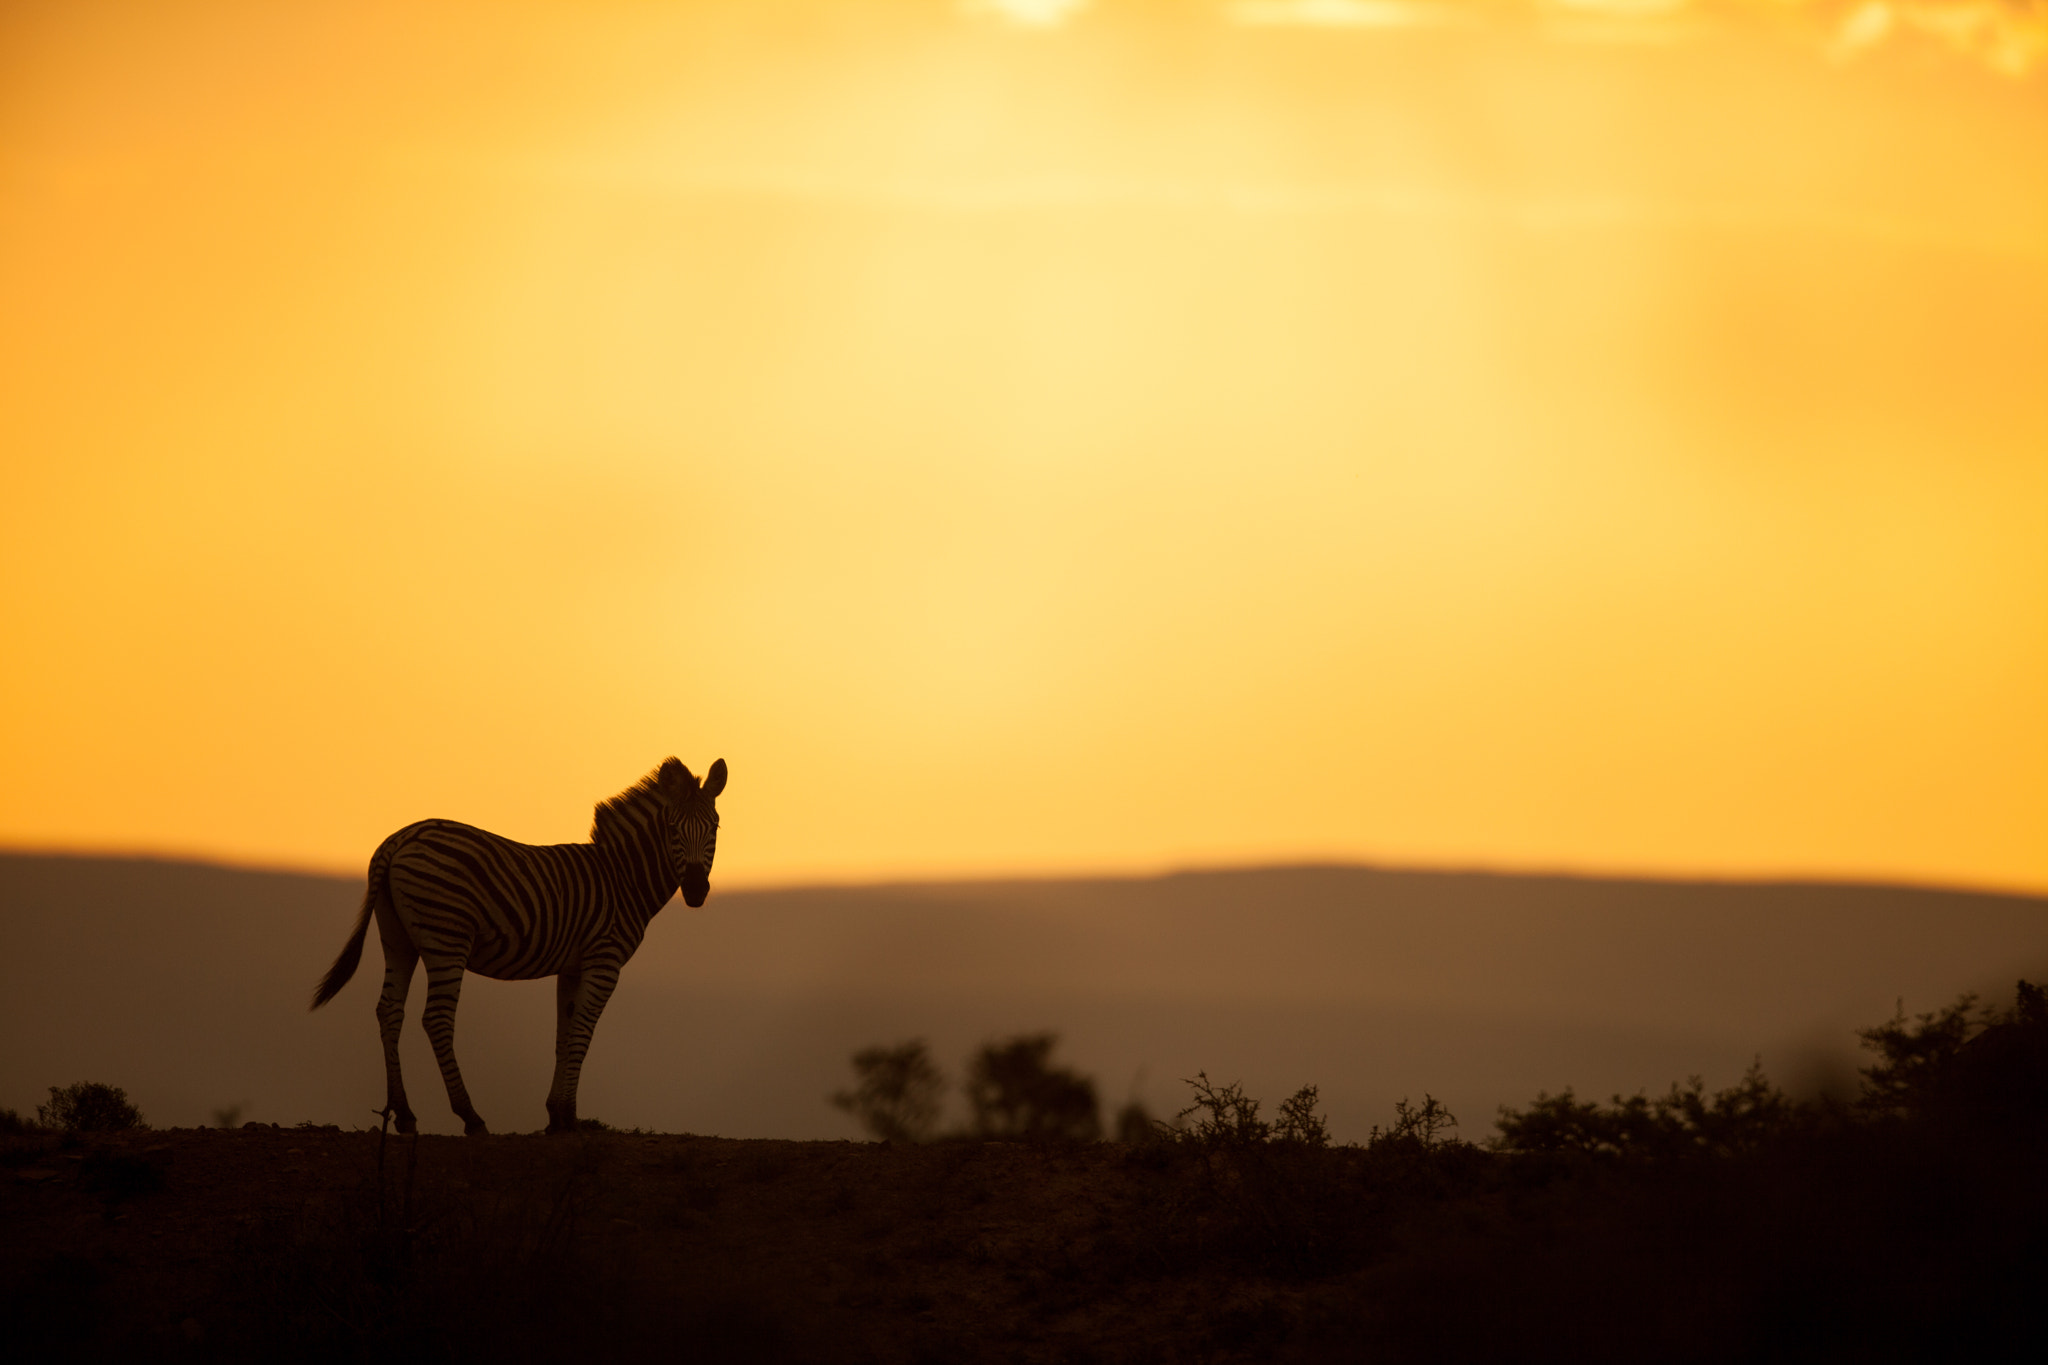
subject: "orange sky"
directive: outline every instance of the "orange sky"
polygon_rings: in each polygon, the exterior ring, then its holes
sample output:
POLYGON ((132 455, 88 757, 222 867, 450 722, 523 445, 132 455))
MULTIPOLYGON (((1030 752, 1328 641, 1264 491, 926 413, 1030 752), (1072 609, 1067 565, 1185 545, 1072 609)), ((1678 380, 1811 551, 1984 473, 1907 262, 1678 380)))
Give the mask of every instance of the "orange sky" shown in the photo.
POLYGON ((1861 876, 2048 891, 2048 110, 2039 7, 1656 0, 1022 4, 733 0, 733 4, 47 4, 0 12, 0 842, 358 869, 384 833, 436 814, 539 842, 583 837, 591 807, 670 754, 731 764, 720 882, 1120 869, 1310 858, 1680 874, 1861 876))

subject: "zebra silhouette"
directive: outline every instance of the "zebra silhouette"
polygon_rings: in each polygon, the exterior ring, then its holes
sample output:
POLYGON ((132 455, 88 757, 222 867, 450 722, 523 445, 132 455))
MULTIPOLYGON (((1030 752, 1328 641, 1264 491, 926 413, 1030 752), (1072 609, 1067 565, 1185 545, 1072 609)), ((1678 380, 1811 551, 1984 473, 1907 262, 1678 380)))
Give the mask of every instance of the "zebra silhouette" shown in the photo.
POLYGON ((596 806, 590 843, 532 846, 449 820, 425 820, 400 830, 381 843, 370 863, 366 897, 352 935, 313 994, 312 1009, 335 997, 357 969, 370 918, 375 915, 385 958, 385 981, 377 1009, 387 1074, 386 1113, 403 1133, 416 1132, 416 1119, 406 1100, 397 1048, 405 1002, 417 963, 426 962, 429 994, 422 1017, 454 1110, 472 1136, 488 1131, 467 1095, 453 1049, 455 1015, 465 969, 505 981, 557 976, 556 1066, 547 1102, 550 1134, 574 1131, 579 1074, 596 1022, 653 916, 680 887, 686 904, 698 908, 707 898, 719 819, 714 801, 727 784, 727 765, 718 759, 701 782, 673 756, 635 786, 596 806))

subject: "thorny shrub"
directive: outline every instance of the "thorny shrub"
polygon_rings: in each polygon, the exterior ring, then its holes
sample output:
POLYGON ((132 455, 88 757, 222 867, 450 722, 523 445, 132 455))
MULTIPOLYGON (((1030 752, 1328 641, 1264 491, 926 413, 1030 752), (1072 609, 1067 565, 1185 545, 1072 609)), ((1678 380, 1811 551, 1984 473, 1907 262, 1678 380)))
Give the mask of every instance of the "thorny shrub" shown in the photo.
POLYGON ((1448 1134, 1459 1125, 1456 1117, 1432 1095, 1425 1091, 1424 1103, 1413 1107, 1405 1096, 1396 1102, 1395 1122, 1385 1131, 1375 1125, 1368 1140, 1369 1148, 1387 1144, 1413 1144, 1426 1148, 1452 1141, 1448 1134))
MULTIPOLYGON (((1157 1270, 1170 1272, 1218 1262, 1243 1270, 1293 1280, 1339 1272, 1368 1260, 1385 1246, 1389 1224, 1417 1200, 1441 1197, 1451 1164, 1461 1168, 1451 1183, 1468 1179, 1474 1166, 1459 1155, 1485 1156, 1455 1141, 1421 1142, 1415 1134, 1416 1117, 1402 1104, 1398 1141, 1378 1130, 1368 1146, 1331 1146, 1314 1085, 1304 1086, 1280 1105, 1277 1122, 1261 1118, 1261 1104, 1237 1083, 1218 1084, 1201 1072, 1188 1080, 1193 1100, 1170 1124, 1156 1125, 1158 1142, 1128 1158, 1133 1170, 1156 1172, 1146 1199, 1147 1221, 1136 1233, 1142 1257, 1157 1270), (1418 1179, 1416 1167, 1427 1167, 1432 1175, 1418 1179)), ((1440 1125, 1449 1115, 1431 1100, 1428 1123, 1440 1125)))

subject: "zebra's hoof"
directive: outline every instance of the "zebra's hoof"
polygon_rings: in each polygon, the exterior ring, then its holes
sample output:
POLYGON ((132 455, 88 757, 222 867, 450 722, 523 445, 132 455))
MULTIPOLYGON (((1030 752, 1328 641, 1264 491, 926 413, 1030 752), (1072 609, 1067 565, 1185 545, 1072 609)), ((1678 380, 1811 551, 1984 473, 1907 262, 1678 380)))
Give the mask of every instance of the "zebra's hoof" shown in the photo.
POLYGON ((488 1128, 481 1119, 465 1123, 465 1136, 471 1136, 488 1135, 488 1128))

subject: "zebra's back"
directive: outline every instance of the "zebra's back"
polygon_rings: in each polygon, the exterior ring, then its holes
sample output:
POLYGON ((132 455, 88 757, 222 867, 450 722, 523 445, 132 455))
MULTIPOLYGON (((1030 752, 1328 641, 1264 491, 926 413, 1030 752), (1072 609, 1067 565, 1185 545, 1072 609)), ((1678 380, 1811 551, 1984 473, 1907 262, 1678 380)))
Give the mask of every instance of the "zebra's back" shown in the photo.
MULTIPOLYGON (((422 956, 462 956, 469 970, 497 979, 523 980, 576 970, 590 947, 615 929, 617 892, 598 849, 591 844, 529 845, 451 820, 426 820, 403 829, 388 839, 388 882, 396 912, 422 956)), ((636 944, 621 944, 628 955, 636 944)))

